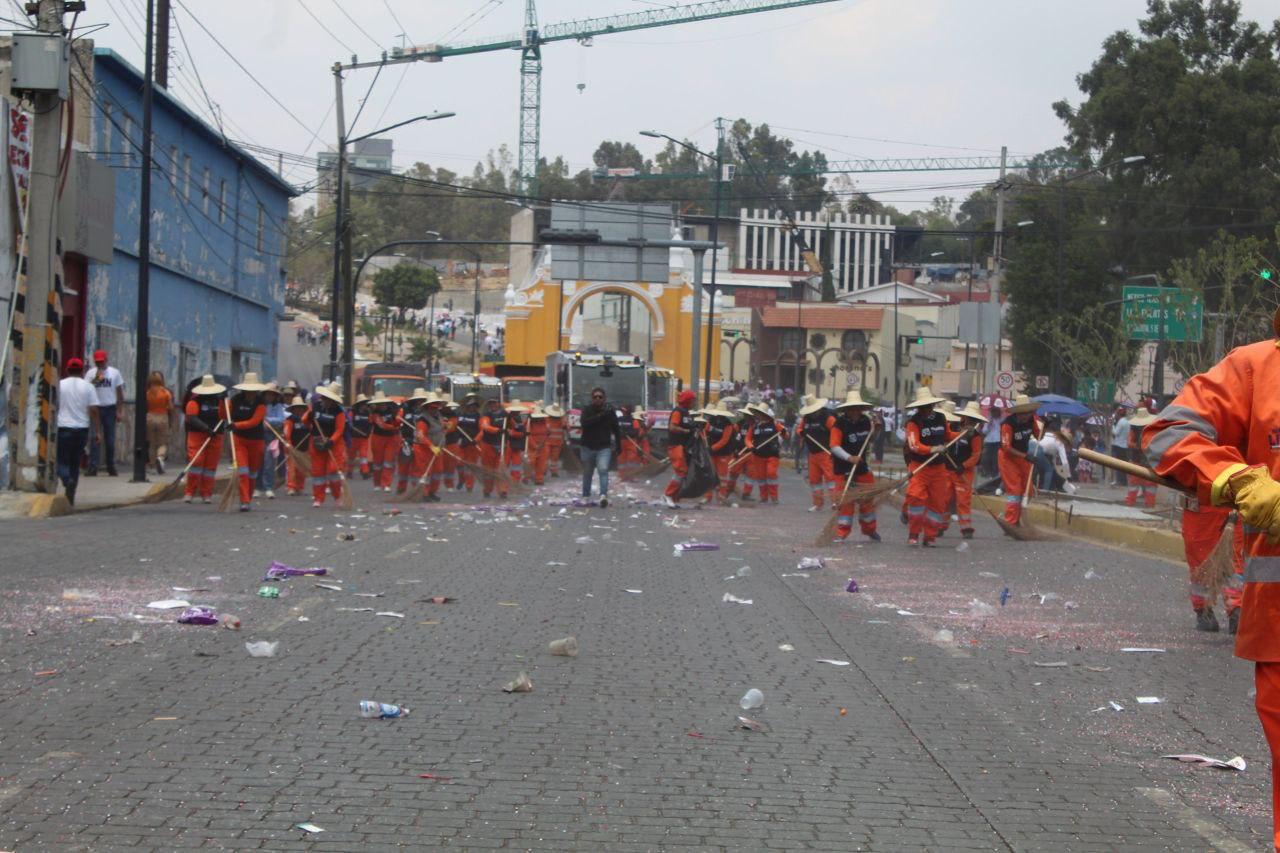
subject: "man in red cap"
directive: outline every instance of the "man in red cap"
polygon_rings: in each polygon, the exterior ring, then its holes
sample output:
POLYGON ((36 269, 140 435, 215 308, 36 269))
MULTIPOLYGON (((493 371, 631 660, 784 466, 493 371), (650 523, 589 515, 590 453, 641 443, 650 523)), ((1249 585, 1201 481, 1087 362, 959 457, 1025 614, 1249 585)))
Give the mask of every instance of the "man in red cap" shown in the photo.
POLYGON ((66 362, 66 377, 59 382, 57 417, 57 475, 64 485, 66 497, 69 503, 74 504, 80 469, 80 463, 91 428, 97 426, 96 390, 82 377, 83 360, 73 357, 66 362))
POLYGON ((86 476, 97 476, 100 458, 104 458, 108 476, 117 476, 114 456, 117 419, 124 406, 124 379, 119 370, 108 364, 108 353, 100 348, 93 353, 94 366, 83 377, 95 388, 98 426, 91 436, 89 462, 86 476), (101 457, 99 451, 102 446, 101 457))
POLYGON ((687 449, 692 442, 696 428, 693 422, 690 410, 696 399, 694 392, 686 389, 678 394, 676 407, 671 413, 668 425, 668 457, 671 463, 673 477, 664 491, 664 502, 668 507, 675 508, 678 504, 681 481, 688 470, 687 449))

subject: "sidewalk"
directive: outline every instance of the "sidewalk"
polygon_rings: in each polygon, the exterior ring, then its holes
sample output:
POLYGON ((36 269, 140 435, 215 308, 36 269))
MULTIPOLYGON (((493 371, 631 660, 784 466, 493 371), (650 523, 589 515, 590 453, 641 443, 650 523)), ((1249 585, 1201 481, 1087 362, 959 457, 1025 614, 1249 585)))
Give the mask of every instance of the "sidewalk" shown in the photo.
POLYGON ((0 491, 0 518, 42 518, 130 505, 140 502, 153 489, 163 488, 177 476, 178 470, 162 476, 151 473, 147 482, 139 483, 131 482, 131 474, 122 472, 117 478, 100 474, 96 477, 81 476, 78 487, 76 504, 72 506, 67 503, 60 485, 56 495, 13 491, 0 491))

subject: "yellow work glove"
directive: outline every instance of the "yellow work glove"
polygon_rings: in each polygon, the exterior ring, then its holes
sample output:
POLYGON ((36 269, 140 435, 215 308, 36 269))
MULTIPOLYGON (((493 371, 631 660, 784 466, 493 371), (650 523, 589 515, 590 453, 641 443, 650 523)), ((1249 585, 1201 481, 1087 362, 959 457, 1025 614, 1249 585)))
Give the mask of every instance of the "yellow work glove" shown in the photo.
POLYGON ((439 456, 442 451, 438 446, 432 445, 431 450, 434 456, 439 456))
POLYGON ((1266 531, 1270 538, 1280 537, 1280 483, 1273 479, 1265 466, 1257 466, 1245 469, 1230 477, 1228 483, 1234 506, 1239 510, 1240 517, 1250 526, 1266 531))

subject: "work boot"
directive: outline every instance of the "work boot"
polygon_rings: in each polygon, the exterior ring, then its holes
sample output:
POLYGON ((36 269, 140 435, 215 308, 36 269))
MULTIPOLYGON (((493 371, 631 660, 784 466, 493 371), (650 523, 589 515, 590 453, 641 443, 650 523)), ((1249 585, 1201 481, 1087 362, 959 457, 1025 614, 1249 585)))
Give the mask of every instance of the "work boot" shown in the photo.
POLYGON ((923 547, 927 547, 931 548, 936 547, 936 538, 925 537, 922 543, 923 547))
POLYGON ((1228 632, 1231 636, 1237 634, 1241 610, 1240 610, 1239 606, 1228 611, 1228 632))
POLYGON ((75 504, 76 484, 68 484, 65 489, 65 495, 68 502, 71 506, 75 504))
POLYGON ((874 531, 869 533, 865 534, 867 539, 871 541, 877 542, 881 542, 881 537, 879 533, 874 531))
POLYGON ((962 537, 964 539, 969 540, 973 539, 974 529, 970 528, 963 528, 961 531, 962 537))
POLYGON ((1197 631, 1214 632, 1218 632, 1220 628, 1214 610, 1210 607, 1195 609, 1197 631))

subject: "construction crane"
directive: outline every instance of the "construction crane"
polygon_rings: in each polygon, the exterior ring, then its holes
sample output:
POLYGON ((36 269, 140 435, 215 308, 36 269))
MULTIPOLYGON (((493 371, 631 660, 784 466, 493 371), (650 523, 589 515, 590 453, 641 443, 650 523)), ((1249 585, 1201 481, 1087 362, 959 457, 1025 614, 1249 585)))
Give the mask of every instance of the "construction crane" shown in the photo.
MULTIPOLYGON (((1080 166, 1080 158, 1065 156, 1046 156, 1041 158, 1011 159, 1003 163, 1001 157, 913 158, 862 159, 829 162, 826 167, 819 169, 790 169, 774 172, 766 170, 765 174, 785 174, 791 176, 830 174, 894 173, 936 171, 971 171, 1007 169, 1018 170, 1031 168, 1054 169, 1080 166)), ((697 173, 681 173, 643 172, 633 169, 610 169, 598 166, 593 176, 597 180, 608 178, 618 181, 674 180, 705 177, 697 173)))
POLYGON ((542 46, 557 41, 574 40, 587 44, 595 36, 836 2, 831 0, 712 0, 611 16, 566 21, 539 28, 535 0, 526 0, 523 31, 499 37, 444 45, 434 44, 394 48, 379 61, 353 63, 341 67, 350 69, 413 61, 438 62, 450 57, 505 50, 517 50, 521 54, 518 158, 517 165, 521 194, 528 199, 537 195, 537 171, 540 149, 542 46))

